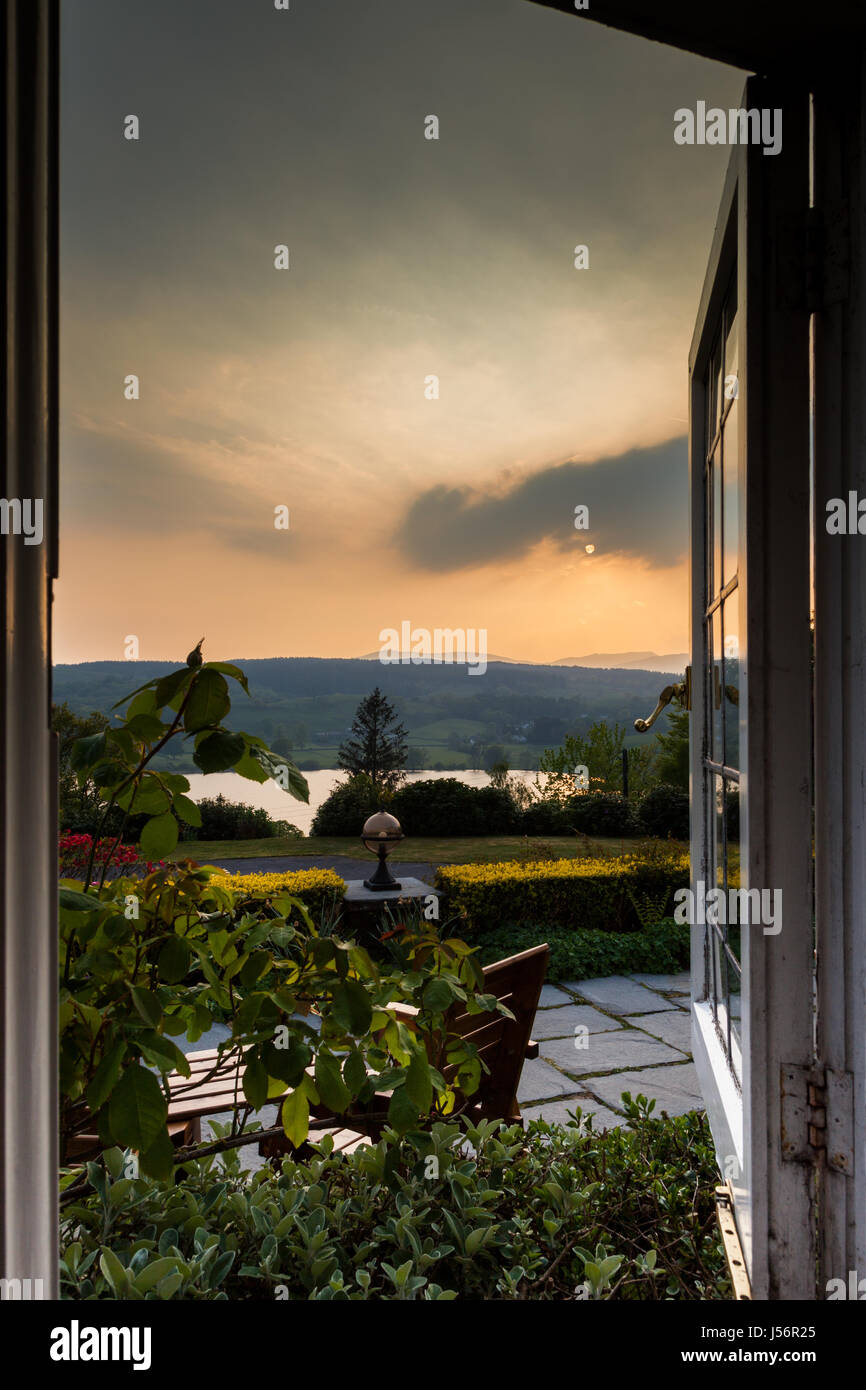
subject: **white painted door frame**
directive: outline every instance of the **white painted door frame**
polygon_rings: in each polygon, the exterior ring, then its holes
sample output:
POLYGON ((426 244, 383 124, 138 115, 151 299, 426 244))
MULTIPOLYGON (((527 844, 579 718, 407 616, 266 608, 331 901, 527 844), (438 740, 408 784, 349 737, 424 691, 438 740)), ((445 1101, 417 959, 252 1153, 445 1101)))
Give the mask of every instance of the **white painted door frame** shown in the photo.
POLYGON ((811 824, 811 728, 809 500, 809 315, 797 297, 802 267, 792 250, 805 233, 808 207, 808 94, 750 78, 741 104, 747 108, 783 108, 783 147, 777 156, 764 155, 760 146, 734 146, 690 354, 690 466, 692 583, 692 717, 691 724, 692 886, 714 883, 704 794, 708 731, 714 693, 709 673, 705 622, 707 545, 704 471, 707 445, 705 377, 729 276, 736 270, 739 342, 738 405, 739 505, 739 733, 741 886, 782 891, 783 919, 779 934, 765 934, 761 923, 742 927, 742 1058, 740 1078, 735 1077, 712 1017, 705 957, 705 928, 698 923, 692 933, 692 1028, 695 1059, 723 1172, 729 1179, 754 1298, 815 1298, 814 1167, 791 1160, 782 1107, 783 1077, 793 1069, 800 1080, 813 1061, 813 950, 811 824))

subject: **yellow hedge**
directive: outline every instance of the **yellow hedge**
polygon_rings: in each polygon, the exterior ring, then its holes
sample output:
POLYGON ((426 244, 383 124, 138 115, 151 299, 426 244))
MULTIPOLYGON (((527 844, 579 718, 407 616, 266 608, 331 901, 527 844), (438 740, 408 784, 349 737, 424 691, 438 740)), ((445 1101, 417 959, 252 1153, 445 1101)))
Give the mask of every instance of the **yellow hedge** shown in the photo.
POLYGON ((346 891, 345 881, 331 869, 306 869, 269 873, 231 874, 216 880, 222 885, 248 894, 252 897, 271 897, 279 893, 287 893, 301 900, 316 921, 323 911, 342 899, 346 891))
POLYGON ((565 927, 614 931, 631 930, 673 912, 673 890, 689 884, 689 861, 687 853, 641 859, 638 854, 607 858, 444 866, 437 871, 436 883, 448 896, 448 910, 459 912, 468 928, 484 931, 504 924, 565 927))

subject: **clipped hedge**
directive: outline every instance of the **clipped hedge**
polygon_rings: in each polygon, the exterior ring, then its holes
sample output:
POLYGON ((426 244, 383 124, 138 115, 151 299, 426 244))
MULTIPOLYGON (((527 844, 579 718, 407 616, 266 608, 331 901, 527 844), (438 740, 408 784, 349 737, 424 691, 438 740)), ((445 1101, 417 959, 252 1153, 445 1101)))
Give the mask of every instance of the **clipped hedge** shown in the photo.
POLYGON ((462 930, 486 932, 506 924, 558 926, 572 930, 635 931, 641 923, 662 918, 669 907, 672 892, 689 884, 689 859, 685 853, 647 858, 632 854, 608 858, 441 866, 436 873, 436 886, 448 894, 448 911, 460 915, 462 930))
POLYGON ((417 837, 461 835, 510 834, 520 832, 520 814, 509 791, 492 785, 479 788, 472 787, 455 778, 441 778, 408 783, 396 791, 388 808, 398 819, 405 834, 417 837))
POLYGON ((545 942, 551 947, 547 978, 549 982, 595 978, 638 971, 653 973, 675 973, 688 968, 690 957, 690 927, 666 919, 635 932, 620 933, 592 930, 575 931, 569 928, 534 926, 505 926, 485 934, 479 948, 479 958, 483 965, 491 964, 545 942))
POLYGON ((346 891, 345 881, 331 869, 309 869, 269 873, 231 874, 219 880, 220 884, 245 893, 252 899, 265 899, 279 893, 288 893, 302 901, 315 921, 341 901, 346 891))
POLYGON ((87 1168, 90 1191, 63 1210, 61 1237, 61 1298, 77 1300, 429 1301, 434 1300, 706 1300, 732 1297, 713 1202, 718 1175, 707 1118, 695 1112, 674 1119, 650 1115, 653 1103, 623 1095, 629 1125, 596 1132, 588 1115, 580 1127, 533 1121, 527 1134, 520 1126, 436 1124, 432 1130, 336 1156, 324 1140, 309 1162, 283 1161, 281 1172, 242 1173, 236 1155, 193 1163, 176 1187, 122 1175, 125 1155, 115 1148, 87 1168))

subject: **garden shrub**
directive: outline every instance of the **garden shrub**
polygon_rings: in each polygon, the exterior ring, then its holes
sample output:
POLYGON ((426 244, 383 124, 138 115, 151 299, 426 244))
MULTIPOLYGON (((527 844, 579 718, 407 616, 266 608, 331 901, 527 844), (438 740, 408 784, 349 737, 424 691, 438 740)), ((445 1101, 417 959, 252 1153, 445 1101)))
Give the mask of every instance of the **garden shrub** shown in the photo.
POLYGON ((663 783, 653 788, 642 797, 638 805, 637 815, 641 830, 650 836, 688 841, 690 832, 689 819, 689 793, 675 786, 663 783))
POLYGON ((441 866, 437 871, 435 884, 448 894, 448 912, 460 915, 462 929, 488 932, 504 923, 559 926, 572 930, 635 931, 641 922, 634 902, 646 894, 654 895, 658 917, 663 916, 668 894, 689 883, 689 862, 687 854, 643 855, 637 853, 617 857, 441 866))
POLYGON ((483 965, 491 964, 545 942, 551 947, 547 978, 550 982, 587 979, 632 972, 675 973, 688 968, 690 957, 690 928, 667 919, 636 932, 620 933, 592 930, 575 931, 568 928, 549 926, 518 926, 504 925, 484 935, 479 947, 479 958, 483 965))
POLYGON ((590 791, 571 796, 565 803, 565 818, 570 828, 588 835, 613 837, 634 835, 637 828, 630 803, 618 792, 590 791))
POLYGON ((232 801, 220 794, 213 798, 206 798, 197 802, 200 820, 200 825, 183 825, 181 832, 181 840, 192 839, 205 841, 238 840, 272 838, 280 833, 279 823, 272 819, 267 810, 232 801))
POLYGON ((315 836, 350 836, 358 840, 366 820, 380 808, 390 809, 390 793, 377 787, 366 774, 358 774, 338 784, 318 809, 312 823, 311 834, 315 836))
POLYGON ((465 836, 515 833, 518 827, 518 814, 507 788, 492 786, 473 788, 455 778, 425 780, 406 784, 395 793, 388 809, 398 818, 405 834, 418 837, 441 836, 465 836))
POLYGON ((322 915, 331 913, 335 905, 345 896, 346 883, 334 870, 322 869, 309 869, 296 871, 265 873, 235 873, 218 880, 221 885, 240 893, 245 900, 261 901, 286 894, 301 901, 316 922, 322 915))
POLYGON ((567 802, 550 798, 537 801, 530 804, 523 810, 520 819, 520 832, 528 836, 549 835, 563 836, 569 834, 573 827, 573 822, 568 813, 567 802))
POLYGON ((375 1300, 713 1300, 733 1297, 713 1204, 718 1177, 709 1127, 703 1114, 658 1118, 650 1114, 654 1102, 623 1096, 630 1125, 596 1132, 590 1115, 564 1127, 534 1120, 527 1129, 485 1121, 476 1126, 437 1122, 429 1133, 411 1133, 401 1140, 388 1131, 379 1144, 336 1156, 324 1139, 307 1162, 284 1161, 280 1170, 243 1174, 236 1155, 197 1160, 176 1186, 122 1175, 126 1155, 116 1148, 88 1167, 89 1191, 64 1211, 61 1238, 61 1296, 66 1299, 375 1300))

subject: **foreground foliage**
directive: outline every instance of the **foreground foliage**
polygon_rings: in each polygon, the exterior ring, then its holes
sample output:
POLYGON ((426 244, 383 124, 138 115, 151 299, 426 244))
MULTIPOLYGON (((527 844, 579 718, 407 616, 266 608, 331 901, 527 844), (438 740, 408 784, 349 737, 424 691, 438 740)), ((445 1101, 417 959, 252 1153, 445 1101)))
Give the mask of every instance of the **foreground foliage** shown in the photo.
POLYGON ((241 1174, 236 1154, 198 1161, 175 1187, 122 1176, 126 1156, 117 1149, 89 1168, 90 1194, 66 1212, 62 1232, 62 1296, 77 1299, 201 1299, 382 1300, 485 1299, 582 1300, 587 1298, 672 1300, 732 1297, 715 1217, 713 1189, 718 1179, 707 1121, 695 1112, 677 1119, 651 1117, 652 1102, 624 1096, 631 1127, 596 1133, 589 1118, 564 1128, 534 1121, 529 1127, 438 1123, 427 1133, 386 1134, 381 1142, 347 1156, 331 1154, 331 1140, 323 1140, 308 1163, 284 1161, 280 1173, 241 1174))
MULTIPOLYGON (((399 966, 381 969, 363 948, 334 934, 333 919, 317 924, 303 902, 283 885, 232 883, 225 874, 190 862, 160 866, 142 877, 110 874, 119 867, 111 849, 99 857, 100 837, 93 838, 80 876, 60 880, 60 1125, 62 1152, 69 1161, 97 1146, 119 1145, 138 1152, 142 1172, 168 1179, 177 1160, 167 1128, 170 1073, 190 1077, 190 1065, 174 1038, 196 1042, 217 1022, 230 1030, 219 1054, 234 1054, 240 1069, 243 1104, 235 1116, 238 1129, 270 1100, 282 1095, 282 1128, 295 1147, 306 1141, 314 1106, 338 1115, 387 1091, 387 1120, 398 1133, 449 1114, 479 1087, 483 1064, 474 1044, 451 1034, 445 1017, 456 1000, 470 1013, 509 1013, 494 997, 483 994, 481 969, 467 944, 441 939, 429 924, 411 937, 399 966), (411 1003, 418 1011, 412 1031, 389 1010, 392 1003, 411 1003)), ((139 848, 143 860, 159 859, 177 846, 180 823, 199 823, 186 778, 152 770, 152 758, 176 736, 192 739, 196 764, 205 772, 233 769, 257 782, 274 776, 291 794, 306 798, 308 788, 298 772, 253 736, 231 731, 223 724, 231 706, 225 675, 247 688, 240 669, 219 663, 195 664, 196 648, 185 666, 134 691, 121 723, 78 740, 70 757, 79 778, 98 787, 106 819, 115 809, 144 816, 139 848)), ((307 895, 323 910, 344 888, 337 876, 313 875, 306 882, 307 895)), ((122 821, 113 849, 122 845, 122 821)))
POLYGON ((690 928, 669 918, 647 925, 638 931, 623 933, 544 926, 503 926, 483 935, 479 949, 479 959, 484 966, 545 942, 550 948, 547 982, 584 980, 632 972, 675 973, 688 969, 690 962, 690 928))

